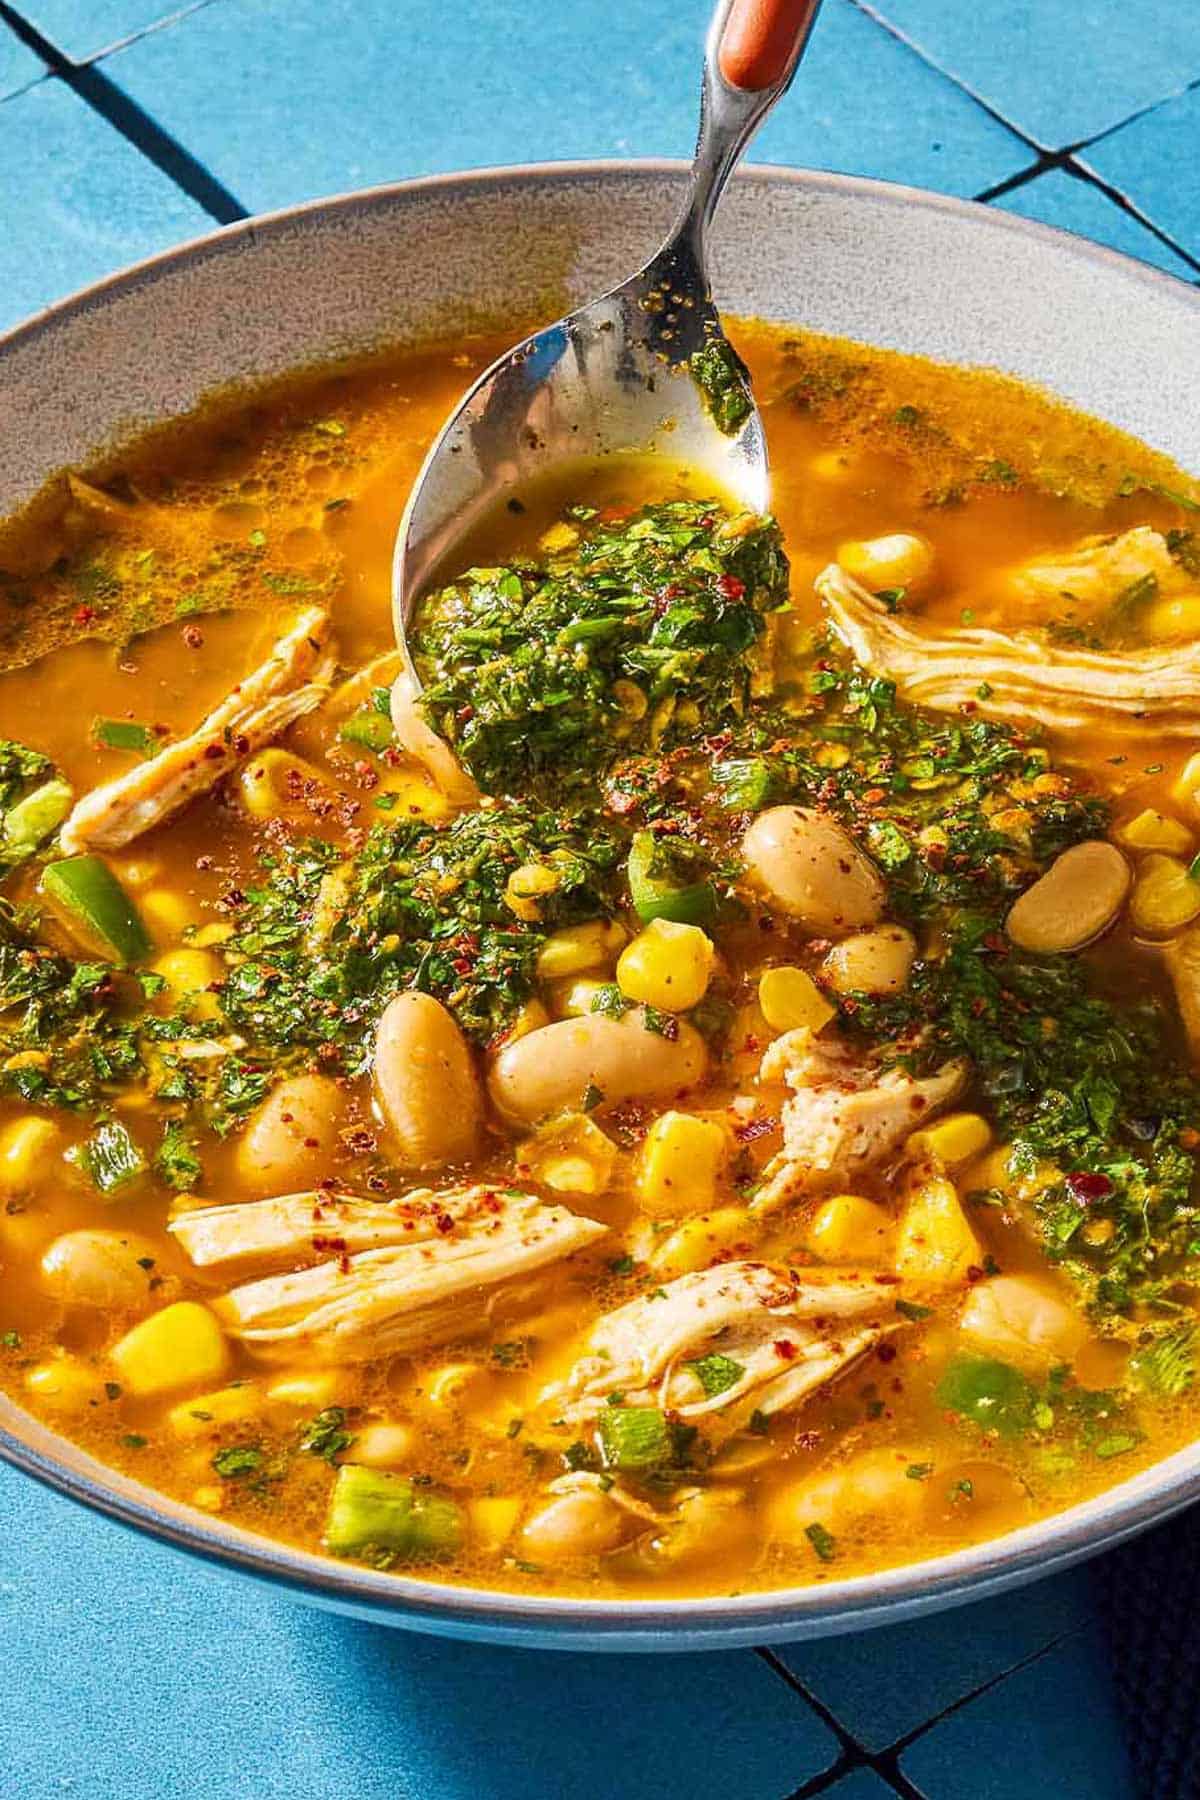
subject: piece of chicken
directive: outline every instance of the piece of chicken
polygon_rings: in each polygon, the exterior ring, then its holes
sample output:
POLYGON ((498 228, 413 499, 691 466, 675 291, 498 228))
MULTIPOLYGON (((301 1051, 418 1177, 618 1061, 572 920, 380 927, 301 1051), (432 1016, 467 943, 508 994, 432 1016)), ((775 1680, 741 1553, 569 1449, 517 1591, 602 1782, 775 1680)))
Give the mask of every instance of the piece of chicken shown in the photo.
POLYGON ((598 1415, 615 1391, 625 1405, 654 1405, 688 1420, 719 1413, 721 1426, 736 1430, 756 1411, 768 1416, 792 1407, 840 1373, 899 1323, 895 1311, 896 1287, 883 1287, 868 1276, 805 1274, 777 1265, 742 1260, 687 1274, 603 1317, 587 1336, 583 1353, 564 1382, 541 1397, 560 1415, 573 1421, 598 1415))
POLYGON ((1122 594, 1153 576, 1157 596, 1167 597, 1190 590, 1196 585, 1181 564, 1173 558, 1163 534, 1148 526, 1140 526, 1115 536, 1091 536, 1065 552, 1032 558, 1011 571, 1008 580, 1017 598, 1041 606, 1057 607, 1066 599, 1091 614, 1117 603, 1122 594))
POLYGON ((783 1148, 766 1166, 751 1209, 761 1213, 815 1188, 848 1185, 861 1171, 893 1154, 911 1132, 956 1097, 966 1080, 967 1065, 960 1061, 949 1062, 929 1077, 915 1078, 896 1067, 882 1072, 873 1061, 856 1059, 844 1045, 818 1038, 810 1029, 802 1028, 785 1033, 770 1046, 762 1060, 759 1079, 767 1083, 785 1082, 794 1092, 782 1107, 783 1148))
MULTIPOLYGON (((571 1255, 606 1233, 605 1225, 511 1190, 473 1188, 438 1196, 440 1214, 425 1214, 426 1195, 415 1196, 421 1211, 412 1240, 350 1254, 341 1251, 331 1260, 237 1286, 214 1304, 232 1334, 260 1353, 294 1355, 298 1348, 337 1362, 366 1361, 382 1356, 410 1354, 486 1328, 499 1293, 510 1283, 571 1255), (427 1218, 433 1217, 433 1231, 426 1232, 427 1218)), ((288 1231, 285 1212, 264 1216, 259 1241, 270 1236, 268 1217, 282 1218, 281 1233, 288 1231)), ((369 1228, 357 1212, 355 1229, 369 1228)))
POLYGON ((59 839, 64 853, 119 848, 171 817, 198 796, 212 789, 227 773, 326 699, 336 662, 331 645, 331 620, 328 611, 314 606, 303 611, 274 646, 268 658, 239 683, 190 734, 80 799, 66 820, 59 839))
POLYGON ((308 1191, 251 1202, 189 1209, 174 1219, 168 1228, 197 1267, 256 1262, 267 1264, 309 1262, 337 1254, 393 1245, 428 1243, 475 1220, 492 1221, 496 1212, 494 1189, 471 1187, 442 1193, 423 1188, 391 1201, 374 1201, 347 1194, 308 1191))
POLYGON ((1009 723, 1066 732, 1096 729, 1136 731, 1146 727, 1165 735, 1192 735, 1200 730, 1200 640, 1181 641, 1146 650, 1098 652, 1072 646, 1060 647, 1030 633, 1006 634, 983 628, 919 631, 888 611, 886 605, 833 563, 816 578, 816 588, 836 629, 855 659, 873 674, 892 680, 904 700, 945 712, 967 706, 976 714, 1009 723))

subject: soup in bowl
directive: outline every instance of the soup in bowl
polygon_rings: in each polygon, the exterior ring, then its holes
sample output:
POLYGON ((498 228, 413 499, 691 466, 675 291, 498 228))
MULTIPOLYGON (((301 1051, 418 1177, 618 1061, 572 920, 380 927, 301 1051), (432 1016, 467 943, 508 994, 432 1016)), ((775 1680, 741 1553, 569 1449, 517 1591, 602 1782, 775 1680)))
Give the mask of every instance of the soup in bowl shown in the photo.
POLYGON ((1012 381, 750 321, 735 332, 764 408, 774 474, 774 516, 748 515, 663 458, 578 467, 484 523, 419 607, 410 676, 390 639, 390 549, 406 486, 453 399, 503 345, 478 334, 282 384, 187 419, 49 487, 4 529, 0 773, 0 1380, 17 1403, 136 1480, 254 1532, 355 1563, 478 1587, 602 1599, 729 1594, 824 1583, 987 1540, 1095 1495, 1195 1438, 1200 1008, 1200 536, 1195 485, 1151 450, 1012 381))

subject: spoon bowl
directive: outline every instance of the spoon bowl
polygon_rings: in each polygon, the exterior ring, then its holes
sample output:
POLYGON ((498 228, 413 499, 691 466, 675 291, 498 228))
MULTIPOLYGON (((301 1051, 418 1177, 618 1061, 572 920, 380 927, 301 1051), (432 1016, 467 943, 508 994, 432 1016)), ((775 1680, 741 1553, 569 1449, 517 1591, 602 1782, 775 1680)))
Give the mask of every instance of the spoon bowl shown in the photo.
POLYGON ((750 137, 792 80, 817 12, 819 0, 719 0, 706 45, 698 143, 685 199, 663 247, 628 281, 517 344, 482 374, 438 435, 426 457, 401 520, 393 561, 393 606, 396 637, 406 663, 396 704, 410 704, 420 684, 408 655, 407 636, 420 595, 449 562, 454 546, 503 501, 572 461, 657 452, 688 471, 691 483, 759 513, 769 504, 769 473, 764 432, 744 366, 725 335, 707 278, 706 233, 726 182, 750 137))

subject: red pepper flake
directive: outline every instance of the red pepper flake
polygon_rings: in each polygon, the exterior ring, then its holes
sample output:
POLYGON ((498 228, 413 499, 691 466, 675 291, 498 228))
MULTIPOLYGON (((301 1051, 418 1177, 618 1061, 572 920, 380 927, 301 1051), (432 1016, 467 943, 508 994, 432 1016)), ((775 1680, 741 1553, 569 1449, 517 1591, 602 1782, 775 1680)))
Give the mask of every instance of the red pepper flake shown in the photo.
POLYGON ((225 746, 220 743, 210 743, 202 753, 205 760, 219 760, 226 755, 225 746))
POLYGON ((1101 1173, 1087 1172, 1072 1172, 1067 1175, 1064 1184, 1071 1198, 1080 1206, 1087 1206, 1110 1197, 1115 1189, 1110 1178, 1101 1173))
POLYGON ((716 581, 716 589, 722 598, 735 602, 741 600, 745 593, 745 584, 738 578, 729 574, 722 574, 716 581))
POLYGON ((733 1135, 739 1143, 748 1144, 775 1131, 778 1127, 778 1120, 770 1115, 733 1125, 733 1135))
POLYGON ((783 1360, 790 1361, 796 1356, 796 1345, 788 1340, 776 1340, 773 1345, 774 1352, 783 1360))
POLYGON ((866 789, 862 796, 863 804, 870 806, 878 805, 886 796, 886 790, 876 786, 866 789))
POLYGON ((193 624, 183 627, 182 636, 185 646, 196 651, 204 645, 204 636, 199 627, 193 624))
POLYGON ((877 1346, 876 1354, 879 1360, 884 1363, 889 1363, 895 1360, 897 1351, 894 1345, 886 1341, 877 1346))
POLYGON ((443 1212, 438 1215, 435 1222, 436 1230, 443 1236, 451 1234, 455 1231, 455 1220, 449 1213, 443 1212))
POLYGON ((797 1431, 794 1442, 799 1449, 809 1451, 817 1449, 822 1441, 822 1435, 819 1430, 811 1429, 797 1431))
POLYGON ((75 610, 72 616, 74 623, 82 626, 94 622, 98 615, 96 609, 86 604, 81 604, 75 610))

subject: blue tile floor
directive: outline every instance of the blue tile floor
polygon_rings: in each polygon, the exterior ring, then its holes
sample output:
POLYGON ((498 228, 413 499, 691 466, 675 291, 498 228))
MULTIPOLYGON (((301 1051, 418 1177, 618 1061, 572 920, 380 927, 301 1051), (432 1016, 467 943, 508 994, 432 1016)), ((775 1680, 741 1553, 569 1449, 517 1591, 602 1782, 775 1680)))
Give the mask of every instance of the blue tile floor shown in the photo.
MULTIPOLYGON (((101 1800, 275 1800, 504 1800, 587 1794, 599 1800, 791 1800, 820 1791, 844 1800, 1124 1799, 1132 1792, 1107 1660, 1095 1626, 1095 1576, 1085 1568, 997 1601, 856 1637, 689 1659, 566 1658, 447 1644, 359 1625, 207 1572, 0 1471, 0 1790, 31 1800, 78 1794, 101 1800)), ((125 263, 247 212, 377 180, 508 160, 689 152, 705 0, 631 0, 619 10, 595 0, 458 0, 193 0, 0 0, 0 328, 125 263)), ((950 0, 826 0, 803 75, 756 147, 760 158, 868 173, 975 198, 1088 236, 1194 283, 1200 279, 1200 200, 1187 172, 1200 151, 1200 8, 1155 0, 1023 0, 987 10, 950 0)))

